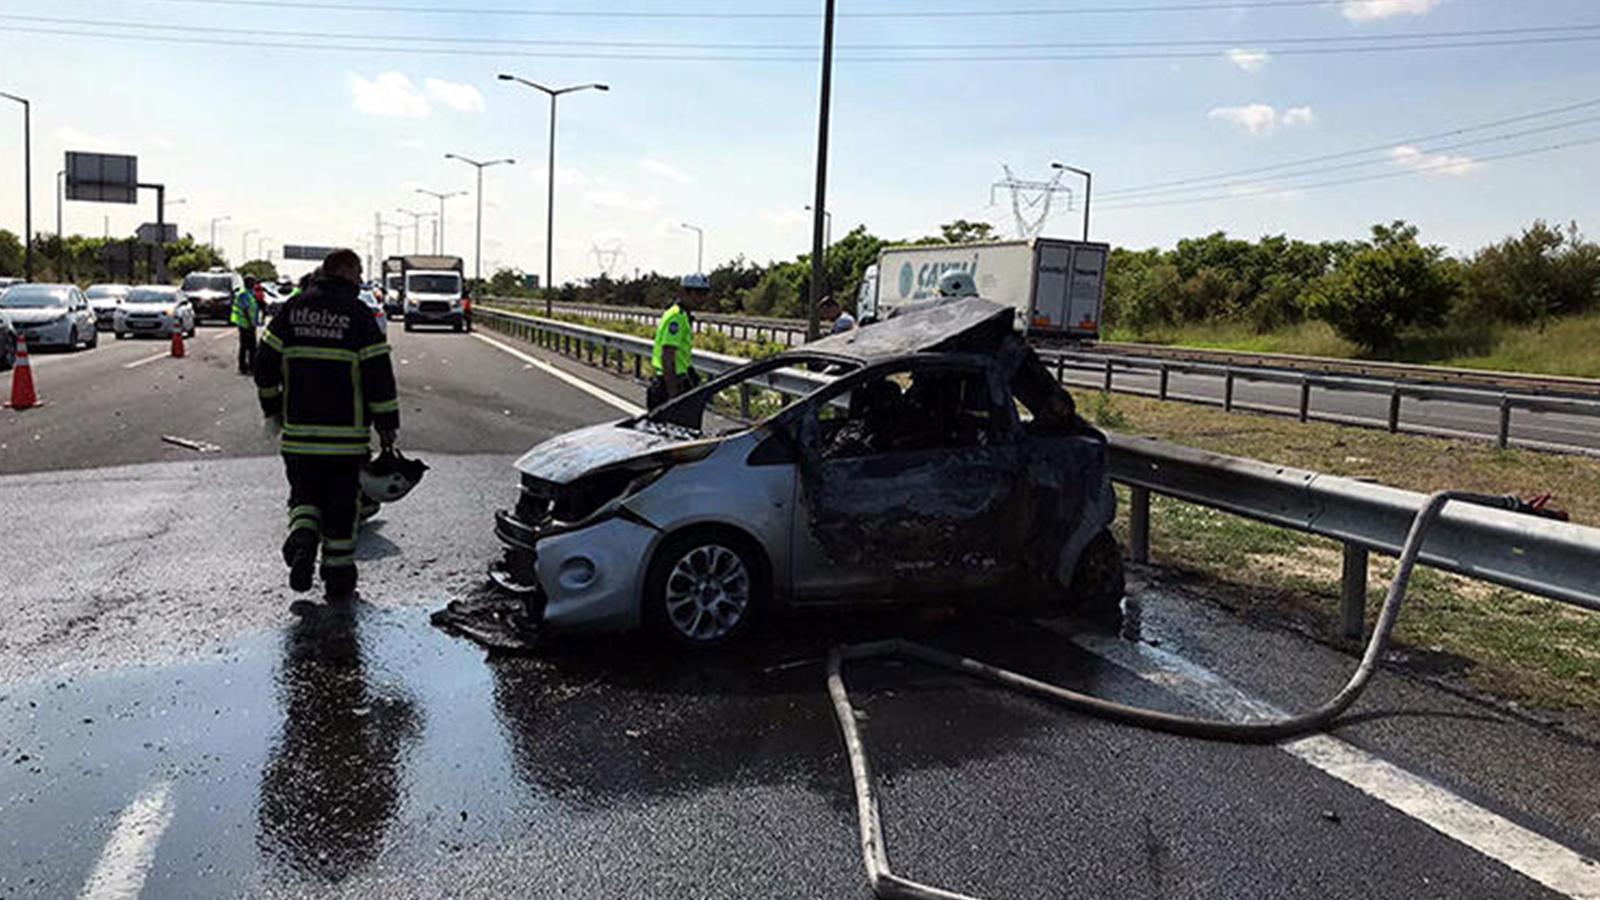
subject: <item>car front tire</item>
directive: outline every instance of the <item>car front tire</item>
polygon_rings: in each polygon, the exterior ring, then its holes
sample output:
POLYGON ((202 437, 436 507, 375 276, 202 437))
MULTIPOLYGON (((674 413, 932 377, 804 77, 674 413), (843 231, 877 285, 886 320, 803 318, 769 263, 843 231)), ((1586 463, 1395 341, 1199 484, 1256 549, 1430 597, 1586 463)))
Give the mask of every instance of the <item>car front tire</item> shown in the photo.
POLYGON ((1093 537, 1079 555, 1066 599, 1071 612, 1096 620, 1111 620, 1120 615, 1121 603, 1125 593, 1125 573, 1121 547, 1109 530, 1103 530, 1093 537))
POLYGON ((730 529, 700 528, 669 538, 654 555, 645 581, 644 614, 648 626, 659 636, 677 646, 707 652, 736 642, 749 632, 764 607, 770 589, 764 558, 750 539, 730 529))
POLYGON ((98 339, 99 331, 96 327, 91 337, 85 344, 85 349, 94 350, 98 345, 98 339))

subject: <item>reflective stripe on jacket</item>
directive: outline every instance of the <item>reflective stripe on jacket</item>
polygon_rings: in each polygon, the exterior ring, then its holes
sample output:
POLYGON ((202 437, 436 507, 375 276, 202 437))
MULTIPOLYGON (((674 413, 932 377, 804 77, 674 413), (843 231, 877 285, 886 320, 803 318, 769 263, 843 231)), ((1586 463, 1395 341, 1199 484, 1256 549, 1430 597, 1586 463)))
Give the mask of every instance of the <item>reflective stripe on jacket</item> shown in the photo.
POLYGON ((328 278, 289 300, 266 328, 256 362, 255 376, 262 410, 267 416, 281 415, 283 434, 281 449, 285 455, 320 456, 368 456, 370 428, 397 430, 399 422, 397 394, 390 358, 390 351, 369 309, 358 300, 358 290, 352 283, 328 278))
POLYGON ((260 322, 260 308, 253 293, 247 289, 241 289, 233 298, 230 316, 230 320, 233 325, 243 328, 255 328, 260 322))
POLYGON ((693 337, 692 318, 677 303, 664 312, 658 325, 652 352, 652 363, 658 373, 664 373, 663 351, 666 346, 675 347, 675 374, 681 375, 687 373, 692 367, 692 355, 693 337))

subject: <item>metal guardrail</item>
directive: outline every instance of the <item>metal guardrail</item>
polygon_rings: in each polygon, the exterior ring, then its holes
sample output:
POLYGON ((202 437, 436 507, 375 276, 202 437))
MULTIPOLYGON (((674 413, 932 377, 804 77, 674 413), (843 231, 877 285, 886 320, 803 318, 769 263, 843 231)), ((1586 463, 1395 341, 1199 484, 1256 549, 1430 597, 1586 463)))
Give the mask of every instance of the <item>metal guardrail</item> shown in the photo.
MULTIPOLYGON (((756 317, 711 313, 696 313, 694 327, 697 332, 717 331, 737 339, 760 343, 768 341, 792 348, 806 341, 806 323, 798 320, 756 317)), ((654 326, 659 322, 661 310, 639 307, 628 307, 592 304, 554 303, 555 312, 603 320, 654 326)), ((542 309, 543 302, 489 297, 485 302, 542 309)))
POLYGON ((1173 399, 1218 405, 1228 412, 1236 408, 1265 412, 1283 412, 1281 408, 1236 402, 1235 389, 1239 381, 1281 384, 1299 389, 1297 416, 1300 421, 1319 420, 1365 426, 1372 423, 1346 415, 1316 412, 1312 405, 1313 389, 1329 392, 1364 393, 1388 399, 1388 411, 1382 425, 1391 433, 1406 432, 1494 440, 1501 450, 1513 445, 1589 454, 1600 452, 1600 448, 1516 438, 1513 432, 1515 411, 1593 418, 1600 433, 1600 401, 1551 397, 1538 394, 1397 382, 1360 377, 1267 369, 1254 367, 1125 356, 1108 353, 1040 350, 1040 356, 1055 367, 1059 381, 1067 384, 1066 371, 1088 372, 1104 378, 1099 385, 1107 393, 1118 390, 1114 377, 1118 372, 1156 376, 1155 391, 1123 385, 1120 392, 1164 400, 1173 399), (1404 402, 1445 402, 1482 407, 1495 411, 1499 427, 1491 434, 1406 423, 1403 419, 1404 402), (1223 381, 1221 401, 1206 397, 1172 394, 1169 384, 1172 374, 1207 376, 1223 381))
MULTIPOLYGON (((1342 543, 1344 549, 1341 624, 1344 635, 1358 637, 1364 627, 1369 553, 1397 555, 1425 495, 1391 487, 1204 451, 1152 439, 1112 434, 1109 441, 1111 478, 1130 489, 1129 554, 1135 561, 1148 562, 1150 545, 1150 499, 1153 493, 1342 543)), ((1431 567, 1600 612, 1600 529, 1458 503, 1448 507, 1424 545, 1421 562, 1431 567)), ((563 353, 588 360, 627 373, 629 359, 638 378, 652 345, 642 338, 480 306, 474 317, 483 325, 563 353)), ((786 368, 770 374, 768 386, 791 397, 808 393, 829 380, 823 375, 786 368)), ((715 376, 747 362, 744 358, 696 351, 696 368, 715 376)))

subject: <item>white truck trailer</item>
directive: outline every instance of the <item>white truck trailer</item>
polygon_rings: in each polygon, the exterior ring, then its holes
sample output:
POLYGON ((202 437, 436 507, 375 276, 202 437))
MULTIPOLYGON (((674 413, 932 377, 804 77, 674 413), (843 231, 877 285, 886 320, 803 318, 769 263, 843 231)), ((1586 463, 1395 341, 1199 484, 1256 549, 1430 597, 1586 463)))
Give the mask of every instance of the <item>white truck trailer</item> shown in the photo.
POLYGON ((982 298, 1016 308, 1018 329, 1035 336, 1080 340, 1098 339, 1104 291, 1105 273, 1110 250, 1109 244, 1047 238, 986 243, 899 246, 882 249, 877 264, 866 271, 858 298, 858 316, 882 319, 898 306, 938 296, 940 277, 953 270, 971 274, 982 298))

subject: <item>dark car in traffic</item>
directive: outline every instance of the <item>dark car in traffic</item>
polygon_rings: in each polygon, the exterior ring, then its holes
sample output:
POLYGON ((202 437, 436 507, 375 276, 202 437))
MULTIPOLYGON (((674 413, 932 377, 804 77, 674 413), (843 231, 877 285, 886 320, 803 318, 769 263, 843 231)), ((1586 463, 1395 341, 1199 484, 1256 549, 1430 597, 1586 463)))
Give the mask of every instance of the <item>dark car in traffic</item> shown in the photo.
POLYGON ((243 278, 238 273, 215 269, 205 272, 194 272, 184 277, 180 290, 191 306, 198 321, 230 321, 233 299, 244 286, 243 278))

